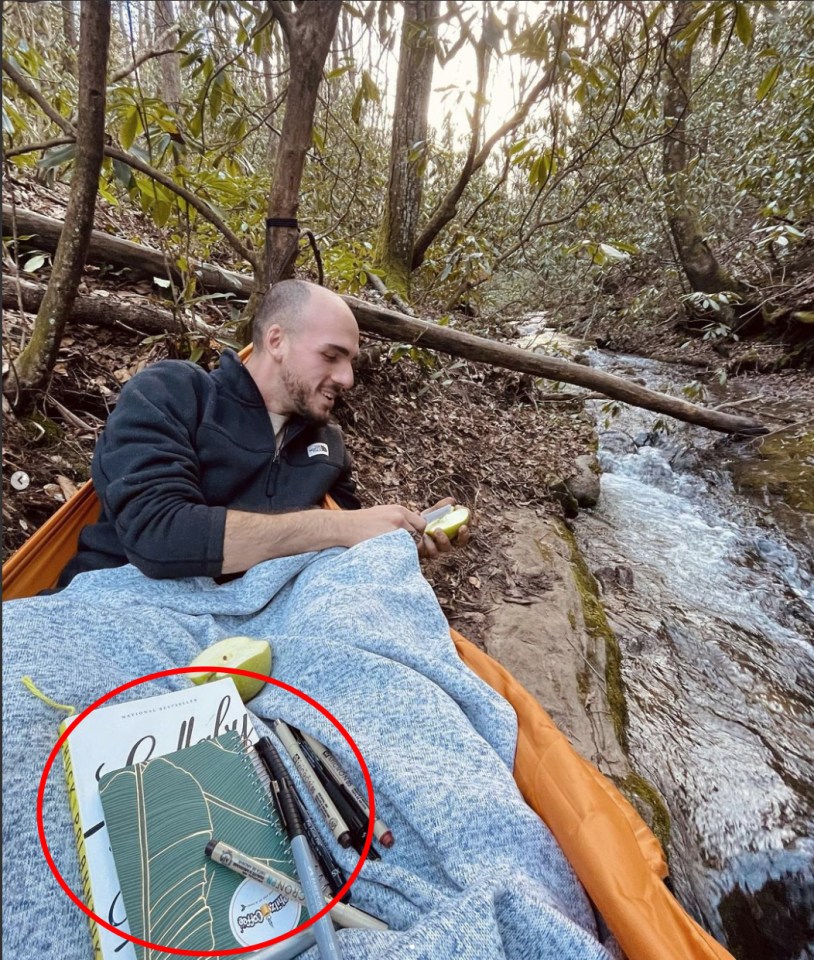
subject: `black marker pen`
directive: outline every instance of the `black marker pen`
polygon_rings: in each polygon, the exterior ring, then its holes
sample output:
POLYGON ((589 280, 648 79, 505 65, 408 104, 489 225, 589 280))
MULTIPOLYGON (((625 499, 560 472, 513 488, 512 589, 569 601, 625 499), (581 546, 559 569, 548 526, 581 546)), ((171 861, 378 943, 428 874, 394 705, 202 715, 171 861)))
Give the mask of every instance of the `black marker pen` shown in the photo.
MULTIPOLYGON (((267 743, 261 755, 271 768, 276 782, 275 795, 279 802, 283 821, 289 834, 293 856, 308 909, 312 916, 320 912, 326 904, 319 882, 319 875, 304 833, 302 821, 292 795, 286 770, 279 756, 271 744, 267 743)), ((325 960, 341 960, 341 952, 331 916, 327 913, 313 924, 320 956, 325 960)))

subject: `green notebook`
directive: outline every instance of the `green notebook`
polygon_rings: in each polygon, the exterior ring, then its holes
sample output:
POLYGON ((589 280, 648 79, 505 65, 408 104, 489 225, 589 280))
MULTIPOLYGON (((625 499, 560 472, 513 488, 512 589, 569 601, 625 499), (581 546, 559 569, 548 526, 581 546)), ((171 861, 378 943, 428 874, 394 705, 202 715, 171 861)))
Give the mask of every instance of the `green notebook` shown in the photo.
MULTIPOLYGON (((289 844, 255 754, 235 730, 183 750, 114 771, 100 778, 99 789, 131 933, 158 946, 205 951, 225 950, 261 943, 294 929, 306 915, 300 904, 275 890, 241 876, 205 857, 205 846, 213 836, 295 878, 296 874, 289 844)), ((151 959, 172 955, 136 946, 138 957, 151 959)))

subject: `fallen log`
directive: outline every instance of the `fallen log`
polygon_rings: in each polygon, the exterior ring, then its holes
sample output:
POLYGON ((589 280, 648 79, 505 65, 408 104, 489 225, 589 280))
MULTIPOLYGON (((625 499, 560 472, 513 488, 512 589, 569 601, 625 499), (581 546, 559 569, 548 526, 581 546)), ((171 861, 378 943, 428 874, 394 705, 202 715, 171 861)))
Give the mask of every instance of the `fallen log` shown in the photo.
MULTIPOLYGON (((161 251, 107 234, 93 229, 86 262, 107 263, 119 268, 129 268, 151 276, 166 277, 168 272, 176 283, 182 283, 181 273, 173 262, 167 260, 161 251)), ((62 221, 24 209, 17 208, 13 216, 11 206, 3 203, 3 236, 11 236, 13 220, 16 220, 16 234, 29 238, 21 242, 26 246, 51 252, 55 251, 63 225, 62 221)), ((194 261, 189 265, 207 291, 232 293, 241 298, 248 298, 254 286, 253 277, 226 270, 216 265, 194 261)))
MULTIPOLYGON (((141 298, 137 300, 112 296, 90 295, 80 295, 76 297, 69 321, 109 327, 120 326, 143 334, 182 333, 193 330, 212 336, 217 334, 217 330, 198 318, 179 318, 170 311, 156 306, 141 298)), ((17 310, 21 301, 25 312, 36 314, 44 296, 46 286, 4 273, 2 281, 2 305, 5 310, 17 310)))
POLYGON ((411 318, 352 297, 344 297, 353 311, 361 329, 392 339, 406 340, 416 346, 438 350, 477 362, 481 362, 595 390, 610 398, 721 432, 746 435, 759 435, 766 432, 766 428, 758 422, 749 418, 726 414, 635 384, 620 377, 558 358, 542 355, 421 320, 411 318))
MULTIPOLYGON (((587 388, 613 399, 724 433, 754 436, 768 432, 759 421, 702 407, 680 398, 654 391, 611 374, 561 359, 546 356, 414 318, 346 295, 345 300, 353 311, 361 330, 393 340, 403 341, 463 358, 587 388)), ((94 231, 88 259, 139 269, 151 275, 166 275, 164 256, 158 251, 94 231)), ((208 264, 196 264, 195 268, 207 289, 248 297, 253 287, 252 278, 208 264)), ((62 226, 61 221, 17 209, 16 214, 18 234, 37 232, 37 246, 42 249, 55 249, 62 226)), ((11 208, 3 205, 4 233, 10 230, 11 208)))

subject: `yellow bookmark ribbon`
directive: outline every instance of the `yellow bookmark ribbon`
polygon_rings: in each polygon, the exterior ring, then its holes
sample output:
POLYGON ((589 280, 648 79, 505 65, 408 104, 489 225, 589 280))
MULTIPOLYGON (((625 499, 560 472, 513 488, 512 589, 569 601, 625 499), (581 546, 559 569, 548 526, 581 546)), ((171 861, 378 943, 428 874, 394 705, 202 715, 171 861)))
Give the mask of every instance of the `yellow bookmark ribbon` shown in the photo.
POLYGON ((61 704, 50 698, 37 688, 32 679, 28 676, 22 676, 21 681, 29 692, 52 708, 66 711, 70 717, 76 713, 76 708, 71 705, 61 704))

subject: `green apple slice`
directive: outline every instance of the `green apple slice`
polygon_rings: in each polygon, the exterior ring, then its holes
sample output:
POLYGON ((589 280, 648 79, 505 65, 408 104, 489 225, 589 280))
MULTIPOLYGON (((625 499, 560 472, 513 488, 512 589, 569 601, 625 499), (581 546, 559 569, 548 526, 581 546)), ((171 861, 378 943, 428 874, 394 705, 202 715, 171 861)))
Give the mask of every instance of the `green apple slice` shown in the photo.
POLYGON ((243 702, 247 702, 261 691, 266 684, 261 680, 222 672, 212 668, 223 667, 246 670, 270 676, 272 665, 272 651, 268 641, 244 636, 233 636, 221 640, 212 645, 195 657, 188 665, 209 668, 199 673, 189 674, 190 679, 197 685, 229 677, 233 679, 243 702))

